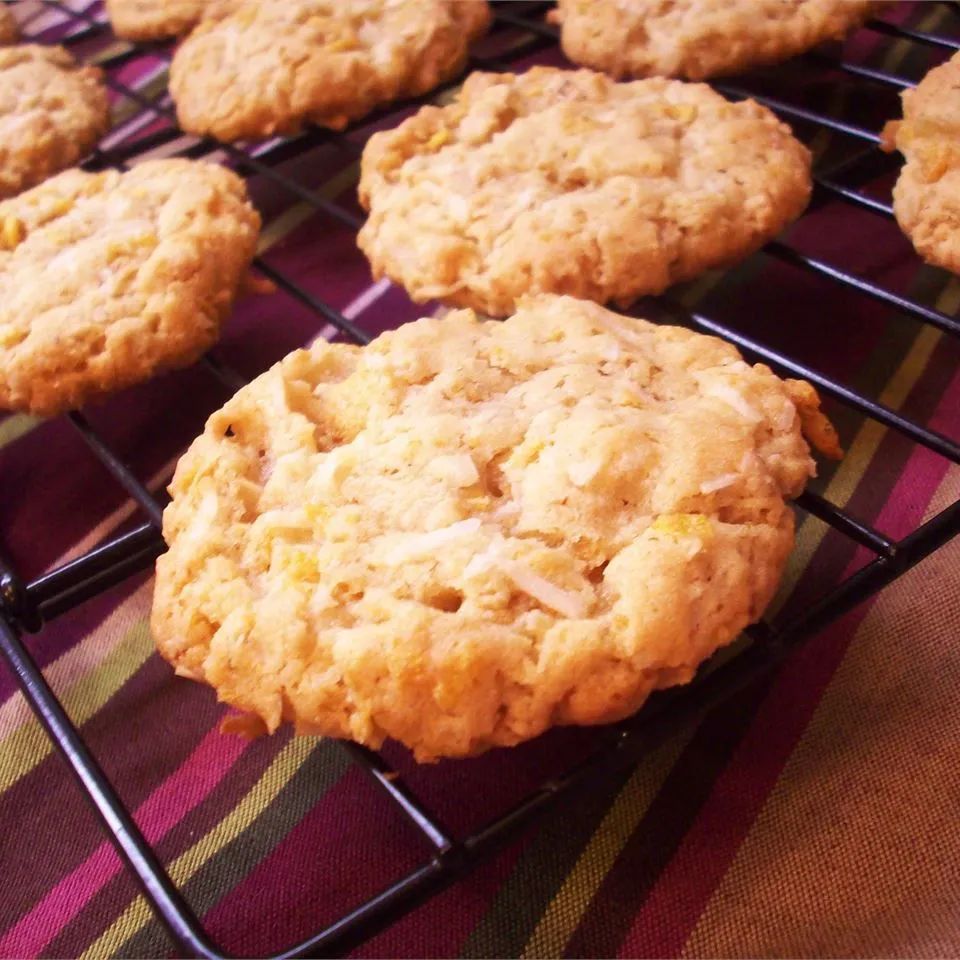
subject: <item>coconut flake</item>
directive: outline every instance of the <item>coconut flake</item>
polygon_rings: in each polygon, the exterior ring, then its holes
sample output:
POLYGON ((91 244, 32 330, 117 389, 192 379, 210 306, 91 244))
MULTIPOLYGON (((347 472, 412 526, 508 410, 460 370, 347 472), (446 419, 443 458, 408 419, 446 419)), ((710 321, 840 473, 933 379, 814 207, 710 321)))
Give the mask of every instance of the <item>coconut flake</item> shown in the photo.
POLYGON ((430 464, 430 471, 437 476, 448 481, 456 487, 467 487, 478 482, 479 476, 475 463, 469 454, 461 454, 447 455, 435 457, 430 464))
POLYGON ((717 382, 709 382, 703 385, 704 395, 714 397, 726 403, 749 421, 759 424, 764 418, 754 407, 750 405, 738 391, 726 384, 717 382))
POLYGON ((340 447, 332 450, 324 456, 314 470, 312 480, 325 488, 339 489, 340 485, 352 468, 352 459, 346 447, 340 447))
POLYGON ((265 511, 256 518, 251 526, 251 532, 257 534, 264 530, 291 530, 295 531, 312 530, 312 524, 303 510, 292 510, 275 509, 265 511))
POLYGON ((579 595, 562 589, 551 582, 535 573, 519 562, 506 558, 499 558, 497 564, 520 589, 544 605, 570 619, 581 619, 586 613, 584 601, 579 595))
POLYGON ((219 501, 216 493, 208 489, 204 494, 194 514, 189 527, 183 538, 189 541, 203 540, 209 538, 210 528, 217 515, 219 508, 219 501))
POLYGON ((775 425, 778 430, 786 431, 793 426, 796 418, 796 411, 793 405, 789 402, 785 402, 775 420, 775 425))
POLYGON ((604 317, 595 317, 595 320, 607 331, 627 344, 638 348, 642 351, 646 351, 649 345, 649 341, 636 333, 627 329, 620 325, 609 321, 604 317))
POLYGON ((390 563, 399 563, 415 556, 433 553, 438 547, 478 531, 481 525, 481 519, 474 517, 465 520, 456 522, 446 527, 420 534, 408 535, 389 552, 386 560, 390 563))
POLYGON ((601 461, 593 460, 586 460, 568 465, 566 469, 567 474, 572 483, 579 487, 584 487, 592 479, 597 475, 602 465, 601 461))
POLYGON ((711 480, 701 483, 699 489, 702 494, 709 494, 730 486, 738 480, 738 474, 734 473, 727 473, 718 476, 711 480))
POLYGON ((391 365, 390 358, 386 355, 373 352, 365 352, 363 355, 364 366, 369 370, 380 370, 385 369, 391 365))
POLYGON ((460 196, 455 193, 449 193, 446 198, 446 202, 451 219, 463 223, 469 219, 469 206, 466 197, 460 196))
POLYGON ((484 551, 473 556, 464 569, 464 577, 468 579, 476 575, 485 573, 494 567, 498 566, 501 555, 502 538, 497 534, 484 551))

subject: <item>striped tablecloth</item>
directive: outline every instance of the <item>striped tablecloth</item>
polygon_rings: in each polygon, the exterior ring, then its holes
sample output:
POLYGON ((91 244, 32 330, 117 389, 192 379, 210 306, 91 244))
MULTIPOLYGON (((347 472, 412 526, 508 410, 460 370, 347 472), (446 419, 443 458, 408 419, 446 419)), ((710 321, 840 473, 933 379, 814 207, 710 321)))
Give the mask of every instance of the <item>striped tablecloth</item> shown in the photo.
MULTIPOLYGON (((357 951, 360 956, 955 956, 960 954, 960 648, 960 543, 953 543, 811 641, 773 677, 706 716, 613 783, 560 803, 509 849, 357 951)), ((423 861, 428 851, 335 744, 278 735, 251 743, 217 733, 224 712, 207 689, 176 678, 153 651, 147 623, 153 582, 143 574, 53 622, 29 644, 56 691, 212 935, 234 953, 260 955, 308 935, 423 861)), ((6 672, 0 669, 0 956, 167 956, 170 946, 6 672)), ((949 337, 859 296, 758 256, 736 271, 689 286, 681 296, 951 436, 960 436, 960 349, 949 337)), ((24 576, 35 575, 130 523, 133 510, 65 421, 12 416, 0 421, 0 539, 24 576)), ((901 536, 960 495, 960 470, 878 425, 832 405, 849 456, 818 479, 816 488, 891 536, 901 536)), ((420 314, 396 287, 372 283, 349 230, 257 179, 252 185, 266 222, 262 249, 267 260, 373 332, 420 314)), ((400 749, 389 757, 455 833, 469 831, 582 754, 593 743, 591 731, 556 731, 530 746, 418 770, 400 749)), ((96 426, 155 489, 224 394, 207 372, 195 368, 145 384, 88 411, 96 426)), ((893 224, 835 203, 803 219, 790 242, 952 314, 960 305, 960 284, 920 264, 893 224)), ((244 301, 228 325, 220 355, 249 375, 323 331, 311 313, 281 293, 244 301)), ((778 606, 785 613, 802 609, 867 557, 818 521, 806 517, 778 606)), ((335 148, 322 148, 287 164, 287 172, 353 210, 356 164, 335 148)), ((857 56, 916 77, 926 67, 923 51, 870 36, 853 41, 857 56)), ((896 11, 929 29, 950 27, 950 10, 935 4, 896 11)), ((891 109, 889 99, 838 105, 875 130, 891 109)), ((153 90, 163 86, 158 68, 124 77, 153 90)), ((844 97, 829 83, 807 92, 834 103, 844 97)), ((821 153, 836 146, 820 133, 812 141, 821 153)))

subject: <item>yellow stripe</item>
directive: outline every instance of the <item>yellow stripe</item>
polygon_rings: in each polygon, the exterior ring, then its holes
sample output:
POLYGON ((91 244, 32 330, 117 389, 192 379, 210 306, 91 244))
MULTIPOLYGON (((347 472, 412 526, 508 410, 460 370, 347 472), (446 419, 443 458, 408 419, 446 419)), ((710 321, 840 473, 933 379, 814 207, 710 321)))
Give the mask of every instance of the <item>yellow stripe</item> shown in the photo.
MULTIPOLYGON (((105 660, 100 668, 80 680, 61 697, 61 701, 77 726, 82 725, 101 709, 144 663, 154 650, 146 619, 141 619, 129 630, 115 651, 105 660)), ((34 768, 52 752, 52 746, 38 721, 32 720, 11 733, 2 743, 2 764, 0 768, 0 792, 5 791, 34 768)))
POLYGON ((86 62, 93 65, 100 65, 116 57, 127 53, 132 49, 132 45, 126 41, 116 40, 90 57, 86 62))
MULTIPOLYGON (((111 110, 112 126, 115 129, 121 126, 131 119, 142 110, 147 109, 138 101, 128 97, 123 97, 111 110)), ((137 92, 147 99, 154 100, 166 89, 168 80, 167 71, 163 70, 142 85, 136 86, 137 92)))
MULTIPOLYGON (((87 675, 98 669, 122 641, 129 627, 143 616, 143 610, 148 609, 152 592, 152 584, 143 584, 116 608, 79 643, 73 646, 42 670, 46 681, 62 700, 70 690, 87 675)), ((26 701, 18 692, 14 692, 0 706, 0 752, 7 738, 18 728, 28 723, 34 716, 26 701)))
POLYGON ((580 923, 599 887, 626 843, 637 827, 692 734, 692 730, 662 746, 641 764, 619 794, 535 928, 521 955, 525 958, 561 956, 566 945, 580 923))
POLYGON ((4 420, 0 425, 0 449, 29 432, 42 422, 41 418, 35 417, 25 414, 15 414, 4 420))
MULTIPOLYGON (((862 479, 865 472, 887 432, 887 428, 874 420, 866 420, 858 432, 845 457, 825 490, 825 498, 840 506, 846 505, 862 479)), ((893 409, 899 408, 926 368, 933 350, 942 337, 940 332, 926 327, 917 337, 903 362, 880 396, 880 401, 893 409)), ((781 607, 829 530, 830 526, 816 518, 807 517, 798 532, 794 553, 775 602, 771 605, 770 612, 774 613, 781 607)))
MULTIPOLYGON (((525 947, 524 958, 560 956, 621 850, 636 828, 688 740, 690 735, 667 744, 649 763, 642 764, 621 792, 569 875, 552 900, 525 947)), ((847 456, 828 486, 826 494, 833 502, 846 503, 861 480, 887 429, 869 420, 858 433, 847 456)), ((929 362, 933 350, 942 336, 938 331, 924 328, 918 335, 906 357, 880 395, 880 401, 895 409, 901 406, 929 362)), ((826 531, 825 525, 818 521, 804 523, 798 536, 797 549, 781 597, 786 596, 804 571, 826 531)), ((952 314, 960 305, 960 283, 951 281, 938 299, 937 308, 952 314)))
MULTIPOLYGON (((774 787, 684 946, 682 956, 884 956, 957 956, 958 939, 954 908, 960 840, 956 831, 955 756, 960 724, 955 706, 958 674, 951 646, 957 623, 955 596, 960 543, 953 541, 881 594, 853 636, 848 649, 774 787)), ((924 514, 925 521, 954 502, 960 493, 960 468, 950 467, 924 514)))
POLYGON ((694 311, 697 306, 724 276, 724 271, 716 270, 710 270, 684 285, 678 296, 679 302, 689 311, 694 311))
MULTIPOLYGON (((257 253, 262 254, 283 239, 299 226, 318 213, 316 206, 307 201, 301 201, 290 207, 276 217, 262 230, 258 244, 257 253)), ((359 174, 359 162, 355 162, 341 171, 315 192, 325 200, 332 200, 357 181, 359 174)))
MULTIPOLYGON (((833 503, 843 506, 847 504, 889 428, 869 419, 862 425, 842 462, 826 488, 825 497, 833 503)), ((880 402, 895 410, 900 408, 928 365, 933 352, 944 335, 932 327, 924 327, 917 336, 903 361, 879 396, 880 402)), ((769 610, 773 614, 781 607, 829 530, 829 525, 809 516, 800 527, 793 556, 777 597, 769 610)), ((952 277, 936 301, 937 309, 949 315, 955 314, 960 307, 960 281, 952 277)))
MULTIPOLYGON (((914 47, 914 41, 905 38, 894 41, 888 49, 883 60, 883 68, 888 71, 892 71, 898 67, 914 47)), ((946 12, 936 4, 935 9, 926 15, 919 23, 916 29, 923 32, 934 32, 946 12)))
MULTIPOLYGON (((318 745, 316 738, 294 737, 278 754, 254 786, 231 811, 228 815, 170 865, 169 874, 178 887, 182 887, 219 851, 242 834, 277 796, 318 745)), ((101 960, 116 953, 128 939, 136 934, 152 919, 153 915, 145 899, 140 896, 131 902, 124 912, 81 956, 81 960, 101 960)))
MULTIPOLYGON (((821 160, 834 138, 835 134, 831 128, 824 126, 819 129, 811 140, 809 146, 813 159, 814 167, 821 160)), ((832 92, 828 100, 827 109, 828 114, 835 117, 843 117, 847 96, 848 89, 845 84, 838 84, 832 92)))

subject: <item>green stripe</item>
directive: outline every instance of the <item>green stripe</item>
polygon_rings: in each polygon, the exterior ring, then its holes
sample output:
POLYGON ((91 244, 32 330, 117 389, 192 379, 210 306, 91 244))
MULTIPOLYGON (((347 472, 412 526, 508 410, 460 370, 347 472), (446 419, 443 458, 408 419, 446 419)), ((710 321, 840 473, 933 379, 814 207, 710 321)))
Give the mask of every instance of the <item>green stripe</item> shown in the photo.
MULTIPOLYGON (((153 844, 160 852, 164 863, 172 863, 194 845, 197 837, 206 836, 238 801, 249 793, 261 779, 290 738, 286 733, 279 733, 274 737, 245 749, 214 789, 153 844)), ((131 880, 128 870, 122 870, 105 883, 83 907, 42 950, 41 957, 57 958, 73 956, 103 934, 105 928, 127 904, 131 895, 131 880)), ((107 949, 100 952, 106 957, 107 949)))
POLYGON ((42 422, 41 418, 36 417, 25 414, 15 414, 0 422, 0 449, 32 430, 42 422))
MULTIPOLYGON (((877 397, 899 368, 925 325, 896 311, 886 311, 884 326, 871 353, 850 379, 850 385, 859 392, 873 398, 877 397)), ((907 290, 907 297, 921 303, 935 304, 942 295, 953 278, 944 271, 924 266, 918 270, 907 290)), ((846 405, 834 404, 831 408, 831 418, 843 437, 851 438, 866 418, 846 405)), ((829 480, 838 464, 821 464, 819 487, 829 480)))
MULTIPOLYGON (((82 726, 98 712, 142 666, 154 649, 146 620, 141 620, 132 627, 118 646, 93 673, 86 675, 61 696, 61 701, 76 726, 82 726)), ((11 733, 2 743, 3 763, 0 767, 0 791, 6 790, 41 763, 54 750, 38 720, 32 718, 11 733)))
POLYGON ((618 793, 629 776, 629 771, 618 775, 615 780, 599 784, 586 796, 576 796, 552 806, 534 836, 528 842, 506 881, 500 887, 491 905, 467 939, 460 951, 461 957, 519 956, 546 909, 607 813, 612 799, 618 793))
MULTIPOLYGON (((181 888, 221 850, 246 831, 276 799, 310 756, 316 744, 303 738, 293 738, 282 747, 263 774, 249 791, 245 793, 215 826, 169 864, 168 872, 174 883, 181 888)), ((85 960, 95 960, 116 953, 125 941, 131 939, 144 927, 151 922, 152 915, 144 897, 136 897, 97 939, 86 947, 81 957, 85 960)))
MULTIPOLYGON (((320 741, 313 747, 308 757, 278 794, 240 834, 223 847, 192 875, 182 887, 182 893, 200 917, 213 907, 236 886, 276 848, 340 779, 350 764, 346 753, 334 743, 320 741)), ((145 926, 119 946, 114 956, 124 958, 165 956, 169 954, 170 942, 159 922, 152 918, 145 926)), ((287 946, 282 929, 278 931, 276 949, 287 946)), ((296 884, 291 883, 291 897, 299 896, 296 884)))
POLYGON ((650 808, 653 801, 689 740, 685 735, 671 739, 640 764, 607 812, 603 820, 544 912, 523 951, 523 958, 562 956, 573 933, 579 926, 590 909, 605 878, 620 856, 624 846, 650 808))
MULTIPOLYGON (((849 384, 858 392, 875 399, 894 375, 924 326, 913 319, 888 311, 876 344, 865 360, 849 379, 849 384)), ((935 301, 951 279, 945 273, 925 268, 919 272, 907 295, 927 304, 935 301)), ((842 438, 852 438, 867 417, 845 404, 835 403, 830 406, 830 415, 842 438)), ((839 464, 821 462, 817 487, 822 488, 833 475, 839 464)))
MULTIPOLYGON (((118 127, 144 109, 141 103, 129 97, 124 97, 112 108, 112 121, 114 127, 118 127)), ((136 84, 136 90, 145 97, 152 100, 160 96, 166 90, 168 81, 167 70, 162 70, 157 76, 141 86, 136 84)), ((137 136, 136 131, 130 136, 137 136)))
MULTIPOLYGON (((285 238, 298 227, 311 218, 319 214, 314 203, 307 201, 301 201, 289 207, 275 217, 261 230, 257 251, 260 255, 285 238)), ((331 201, 357 182, 360 168, 359 161, 349 165, 328 180, 314 191, 324 200, 331 201)))
MULTIPOLYGON (((603 790, 601 798, 591 798, 591 807, 573 819, 568 812, 553 814, 530 843, 484 916, 463 947, 462 956, 519 955, 609 809, 610 795, 603 790)), ((922 328, 916 321, 888 313, 884 330, 867 360, 850 379, 855 388, 875 397, 894 374, 922 328)), ((715 295, 719 303, 729 294, 729 282, 740 283, 757 275, 760 258, 752 258, 717 288, 709 281, 701 287, 695 282, 687 286, 686 305, 693 306, 699 293, 708 301, 715 295)), ((923 302, 935 302, 951 278, 941 270, 920 269, 910 287, 910 295, 923 302)), ((863 417, 838 404, 831 412, 843 436, 852 436, 863 417)), ((836 467, 832 464, 821 464, 822 481, 826 482, 836 467)))

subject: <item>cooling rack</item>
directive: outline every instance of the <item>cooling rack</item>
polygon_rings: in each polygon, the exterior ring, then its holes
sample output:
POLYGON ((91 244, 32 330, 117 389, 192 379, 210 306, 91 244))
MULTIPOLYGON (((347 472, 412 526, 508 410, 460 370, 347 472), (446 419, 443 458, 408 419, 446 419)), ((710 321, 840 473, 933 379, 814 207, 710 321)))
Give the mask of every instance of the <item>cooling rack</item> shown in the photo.
MULTIPOLYGON (((897 540, 821 494, 806 492, 797 506, 867 553, 854 572, 781 620, 754 625, 739 653, 700 672, 690 685, 655 695, 634 718, 603 730, 593 751, 467 836, 455 836, 382 756, 352 744, 340 745, 426 841, 430 853, 417 868, 307 939, 276 951, 275 956, 337 955, 351 950, 468 872, 481 859, 499 850, 557 798, 636 762, 678 728, 774 670, 793 649, 888 584, 960 532, 960 502, 956 502, 897 540)), ((163 503, 126 464, 123 456, 81 412, 67 414, 70 426, 136 505, 138 521, 88 551, 32 579, 21 576, 14 562, 4 557, 0 529, 0 649, 30 705, 98 815, 103 828, 182 954, 210 957, 225 956, 172 880, 46 681, 23 636, 149 567, 163 547, 159 532, 163 503)), ((343 134, 317 129, 257 146, 225 146, 206 139, 183 138, 164 88, 148 92, 124 80, 126 67, 147 59, 164 67, 171 45, 131 44, 115 40, 96 4, 31 0, 25 33, 42 41, 60 41, 104 68, 108 84, 127 111, 122 124, 84 164, 88 169, 122 168, 146 152, 167 148, 179 155, 216 158, 314 208, 317 214, 355 231, 361 223, 355 211, 320 194, 290 170, 290 161, 326 143, 355 159, 370 128, 435 95, 385 110, 343 134)), ((750 95, 771 107, 812 144, 826 130, 836 143, 817 162, 813 211, 832 203, 890 222, 889 179, 898 161, 877 151, 879 125, 865 122, 856 106, 881 90, 892 96, 913 82, 896 73, 846 58, 836 51, 810 53, 786 67, 714 85, 732 99, 750 95), (841 93, 837 110, 814 109, 779 79, 799 69, 841 93), (886 194, 872 187, 886 182, 886 194)), ((813 383, 836 411, 872 420, 952 464, 960 463, 960 445, 915 417, 884 404, 764 336, 747 332, 706 309, 688 310, 673 292, 637 307, 646 313, 733 341, 748 357, 813 383)), ((789 239, 768 243, 762 254, 844 294, 876 301, 906 323, 928 325, 955 337, 960 329, 955 317, 849 270, 789 239)), ((492 35, 470 64, 473 69, 504 70, 556 52, 556 31, 543 20, 550 4, 532 0, 496 3, 492 35)), ((364 344, 372 333, 260 257, 255 268, 336 335, 364 344)), ((909 26, 886 18, 869 22, 863 32, 880 44, 907 44, 941 57, 960 48, 958 39, 909 26)), ((206 373, 231 392, 245 380, 213 353, 201 361, 206 373)), ((957 4, 943 4, 956 17, 957 4)))

